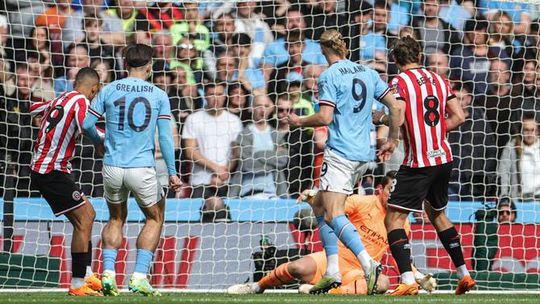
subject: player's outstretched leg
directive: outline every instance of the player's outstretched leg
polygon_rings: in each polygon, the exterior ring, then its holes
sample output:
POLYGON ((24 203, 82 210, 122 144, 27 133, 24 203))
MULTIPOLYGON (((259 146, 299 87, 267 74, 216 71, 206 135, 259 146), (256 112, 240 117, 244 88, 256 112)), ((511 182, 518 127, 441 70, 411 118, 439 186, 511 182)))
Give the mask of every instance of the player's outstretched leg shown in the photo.
POLYGON ((392 255, 394 258, 398 267, 400 274, 401 281, 397 288, 389 295, 394 296, 414 295, 418 294, 418 286, 415 279, 411 264, 411 254, 410 245, 404 226, 405 221, 409 213, 407 212, 389 208, 384 222, 388 232, 388 242, 392 255))
POLYGON ((91 264, 92 254, 91 235, 92 227, 95 217, 95 212, 90 202, 83 196, 84 204, 77 208, 68 212, 65 214, 73 226, 73 230, 71 247, 72 265, 72 276, 71 285, 68 292, 69 295, 78 296, 101 296, 100 288, 97 284, 93 284, 95 280, 93 274, 88 272, 87 268, 91 264))
POLYGON ((324 207, 325 201, 332 200, 331 193, 321 191, 316 195, 311 204, 317 219, 320 237, 326 254, 327 266, 324 276, 308 291, 312 294, 326 293, 331 289, 341 285, 341 274, 339 269, 338 246, 338 239, 335 233, 325 219, 325 215, 326 211, 324 207))
POLYGON ((425 210, 431 222, 437 231, 438 237, 451 258, 457 271, 457 275, 459 279, 455 292, 456 295, 461 295, 471 290, 476 285, 469 272, 466 266, 460 241, 460 237, 456 229, 444 212, 444 210, 440 211, 434 210, 429 204, 425 204, 425 210))
POLYGON ((153 259, 154 252, 158 244, 161 233, 164 220, 164 214, 165 198, 162 198, 160 202, 149 207, 141 208, 146 217, 146 222, 137 239, 137 253, 135 270, 129 282, 128 289, 133 292, 146 296, 159 296, 161 295, 158 290, 152 287, 148 279, 148 272, 153 259))
POLYGON ((326 220, 329 221, 329 225, 339 240, 348 248, 353 252, 358 259, 366 275, 368 287, 368 295, 375 293, 375 287, 378 277, 382 270, 382 266, 377 262, 373 260, 365 248, 355 227, 344 214, 344 206, 347 195, 343 193, 327 192, 322 192, 322 198, 325 208, 326 220))
POLYGON ((115 204, 108 203, 108 207, 110 216, 109 222, 104 226, 102 233, 102 243, 103 249, 102 254, 104 270, 102 276, 102 280, 103 294, 106 296, 118 296, 119 292, 117 287, 116 280, 115 266, 118 250, 121 245, 123 238, 123 234, 122 229, 127 217, 127 204, 125 203, 115 204))
POLYGON ((259 281, 255 283, 238 284, 232 286, 227 289, 227 293, 232 294, 250 294, 263 293, 264 290, 288 284, 294 282, 294 278, 289 272, 288 268, 290 264, 295 262, 291 262, 282 264, 265 276, 259 281))

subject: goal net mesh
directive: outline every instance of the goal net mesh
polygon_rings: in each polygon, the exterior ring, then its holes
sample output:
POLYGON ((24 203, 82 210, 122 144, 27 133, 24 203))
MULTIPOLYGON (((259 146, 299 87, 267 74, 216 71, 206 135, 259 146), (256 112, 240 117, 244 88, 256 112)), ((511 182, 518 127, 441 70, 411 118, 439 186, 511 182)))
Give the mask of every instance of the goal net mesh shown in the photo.
MULTIPOLYGON (((390 56, 394 39, 410 34, 422 43, 424 66, 448 78, 466 115, 465 124, 449 134, 454 159, 447 214, 460 231, 466 262, 482 290, 540 289, 540 206, 540 153, 537 128, 540 69, 537 62, 540 6, 537 1, 439 0, 356 0, 176 1, 92 0, 5 0, 0 5, 0 200, 2 207, 2 251, 0 255, 0 286, 4 288, 68 287, 70 279, 70 247, 72 227, 64 216, 55 217, 43 197, 31 187, 30 177, 33 143, 44 117, 30 117, 29 106, 73 89, 73 78, 80 69, 89 65, 97 71, 104 86, 126 76, 122 52, 129 43, 144 43, 154 47, 153 71, 148 79, 170 95, 176 165, 185 183, 180 193, 167 193, 164 228, 151 270, 153 283, 157 288, 222 289, 234 284, 256 280, 280 263, 322 250, 315 220, 308 205, 295 203, 301 191, 318 187, 327 129, 290 127, 286 118, 290 112, 304 117, 318 111, 317 78, 328 67, 317 40, 324 31, 333 27, 342 33, 348 43, 350 59, 374 68, 387 83, 399 72, 390 56)), ((108 219, 102 173, 103 161, 87 138, 81 138, 76 146, 72 176, 97 211, 92 234, 94 272, 102 273, 100 232, 108 219)), ((433 273, 439 280, 439 289, 455 289, 455 269, 424 213, 410 215, 413 262, 422 273, 433 273)), ((118 284, 124 288, 134 268, 137 238, 145 219, 132 197, 127 204, 129 212, 116 265, 118 284)), ((371 125, 371 149, 373 160, 354 192, 363 195, 375 195, 377 181, 388 171, 398 169, 404 152, 402 146, 385 166, 377 161, 374 153, 386 133, 384 128, 371 125)), ((156 170, 161 184, 168 184, 167 169, 159 151, 156 155, 156 170)), ((389 252, 382 259, 393 287, 399 279, 389 252)), ((382 106, 373 104, 373 111, 386 111, 382 106)))

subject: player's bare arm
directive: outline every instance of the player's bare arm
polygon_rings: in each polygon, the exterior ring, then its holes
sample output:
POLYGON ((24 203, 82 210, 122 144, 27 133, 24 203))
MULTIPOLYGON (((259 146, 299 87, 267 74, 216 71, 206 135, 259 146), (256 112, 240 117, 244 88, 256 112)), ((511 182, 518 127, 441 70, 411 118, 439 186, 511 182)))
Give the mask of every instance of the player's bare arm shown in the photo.
POLYGON ((447 102, 446 109, 448 116, 445 120, 445 123, 447 131, 451 131, 455 129, 465 122, 465 115, 461 106, 458 99, 454 97, 447 102))
POLYGON ((399 134, 399 127, 403 124, 404 120, 404 112, 405 112, 403 103, 397 101, 395 97, 391 94, 387 94, 381 101, 389 110, 390 113, 387 120, 389 128, 389 132, 387 140, 385 143, 383 143, 379 150, 378 155, 381 161, 386 161, 390 159, 392 154, 394 150, 397 145, 399 134))
POLYGON ((334 107, 325 104, 321 104, 318 112, 312 115, 304 117, 300 117, 293 113, 289 114, 288 119, 289 124, 296 127, 314 127, 327 126, 331 123, 333 119, 334 107))

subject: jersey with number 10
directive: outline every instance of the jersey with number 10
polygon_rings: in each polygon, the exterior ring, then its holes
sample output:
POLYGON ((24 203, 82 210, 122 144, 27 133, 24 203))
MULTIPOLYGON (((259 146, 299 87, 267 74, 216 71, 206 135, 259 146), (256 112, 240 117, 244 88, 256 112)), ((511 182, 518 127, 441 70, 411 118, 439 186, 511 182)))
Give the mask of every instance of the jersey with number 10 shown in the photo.
POLYGON ((105 133, 105 147, 104 164, 122 168, 155 167, 155 138, 157 119, 170 119, 170 104, 167 94, 162 90, 150 83, 138 78, 128 77, 105 86, 92 103, 89 113, 98 117, 105 115, 106 128, 105 133))
POLYGON ((381 79, 377 72, 368 67, 360 65, 348 60, 341 60, 334 63, 319 76, 319 104, 335 107, 332 123, 328 126, 329 134, 327 146, 343 158, 353 161, 372 161, 373 155, 370 146, 370 132, 372 124, 372 117, 371 113, 374 100, 380 100, 389 93, 388 85, 381 79))

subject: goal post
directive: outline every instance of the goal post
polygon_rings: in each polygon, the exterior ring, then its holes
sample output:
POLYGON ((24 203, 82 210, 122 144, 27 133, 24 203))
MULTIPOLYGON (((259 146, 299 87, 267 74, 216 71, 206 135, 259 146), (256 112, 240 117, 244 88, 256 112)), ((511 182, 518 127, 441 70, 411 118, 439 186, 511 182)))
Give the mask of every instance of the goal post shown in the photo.
MULTIPOLYGON (((151 269, 151 282, 156 287, 171 290, 224 290, 230 285, 253 281, 283 262, 322 250, 316 222, 308 204, 295 202, 301 191, 317 187, 327 133, 321 128, 291 128, 285 120, 287 114, 309 115, 318 111, 318 77, 328 67, 317 37, 326 29, 337 28, 348 42, 350 59, 375 69, 386 83, 399 71, 391 59, 392 42, 400 36, 411 35, 421 42, 424 66, 448 78, 467 116, 465 124, 448 135, 454 157, 447 214, 460 233, 466 262, 482 291, 538 291, 540 287, 540 197, 538 136, 525 135, 523 126, 540 117, 540 68, 538 60, 540 6, 535 1, 375 0, 339 0, 185 1, 103 0, 103 6, 89 7, 86 0, 63 1, 7 0, 0 7, 0 199, 2 218, 0 265, 0 291, 69 287, 70 278, 70 247, 72 227, 64 216, 55 217, 43 197, 31 187, 30 166, 33 144, 43 118, 29 116, 30 104, 54 98, 64 91, 73 89, 73 79, 79 69, 88 65, 97 71, 104 86, 126 76, 121 51, 130 43, 146 43, 154 48, 153 72, 148 80, 169 93, 176 149, 176 163, 185 185, 179 194, 168 193, 163 231, 151 269), (213 164, 204 168, 191 160, 185 142, 195 140, 199 153, 213 164), (224 122, 204 112, 219 102, 228 118, 224 122), (508 196, 509 203, 496 205, 508 196), (218 84, 220 91, 208 84, 218 84)), ((94 272, 102 272, 101 231, 109 216, 103 193, 102 160, 88 138, 81 138, 76 146, 72 176, 97 211, 92 233, 94 272)), ((444 293, 456 287, 455 270, 426 215, 410 214, 413 263, 421 272, 432 273, 439 281, 438 289, 444 293)), ((124 289, 135 266, 136 240, 145 218, 132 197, 116 266, 118 285, 124 289)), ((397 151, 389 165, 376 162, 375 151, 384 131, 370 124, 373 162, 354 192, 373 196, 376 182, 386 171, 399 168, 404 151, 397 151)), ((398 281, 398 274, 389 252, 382 258, 393 287, 398 281)), ((156 169, 161 184, 168 183, 167 171, 160 153, 156 152, 156 169)), ((384 108, 373 103, 374 112, 384 108)))

